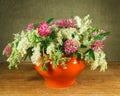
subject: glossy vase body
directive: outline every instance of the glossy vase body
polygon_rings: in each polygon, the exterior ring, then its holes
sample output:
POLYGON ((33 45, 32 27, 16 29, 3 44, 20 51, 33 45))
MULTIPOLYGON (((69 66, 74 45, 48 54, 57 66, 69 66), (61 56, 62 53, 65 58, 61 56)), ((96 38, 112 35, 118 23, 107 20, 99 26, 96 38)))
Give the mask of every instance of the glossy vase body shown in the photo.
POLYGON ((81 61, 80 59, 76 59, 75 55, 74 57, 73 55, 70 60, 65 62, 66 63, 66 67, 65 69, 62 65, 58 64, 56 68, 52 68, 52 64, 51 66, 50 62, 47 63, 48 71, 41 70, 42 62, 43 59, 40 60, 40 65, 38 66, 35 65, 35 68, 38 73, 42 75, 45 80, 46 84, 49 86, 60 88, 61 88, 73 85, 77 76, 78 76, 85 67, 86 63, 85 65, 85 62, 81 61))

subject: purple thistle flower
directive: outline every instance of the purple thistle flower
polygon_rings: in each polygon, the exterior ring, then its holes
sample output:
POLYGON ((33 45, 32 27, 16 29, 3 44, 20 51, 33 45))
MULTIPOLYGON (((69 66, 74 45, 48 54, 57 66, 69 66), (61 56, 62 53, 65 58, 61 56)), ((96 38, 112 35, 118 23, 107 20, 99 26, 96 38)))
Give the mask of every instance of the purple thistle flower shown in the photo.
POLYGON ((98 35, 98 33, 97 32, 93 32, 92 35, 93 37, 94 35, 94 37, 98 35))
POLYGON ((8 56, 9 58, 10 54, 11 49, 9 45, 8 44, 5 48, 5 54, 7 58, 8 56))
POLYGON ((96 40, 91 46, 92 50, 96 51, 97 52, 101 51, 102 50, 104 46, 102 41, 100 40, 96 40))
POLYGON ((39 26, 38 27, 38 34, 44 37, 49 36, 51 32, 50 33, 50 29, 47 23, 45 22, 41 22, 39 26))
POLYGON ((74 19, 66 19, 62 20, 58 20, 51 23, 53 25, 54 24, 58 26, 58 27, 62 27, 73 28, 75 27, 75 23, 74 19))
POLYGON ((72 53, 76 52, 78 49, 78 43, 76 41, 72 40, 66 40, 65 45, 65 52, 72 53))
POLYGON ((34 24, 32 23, 31 23, 27 25, 26 31, 30 31, 34 28, 34 24))

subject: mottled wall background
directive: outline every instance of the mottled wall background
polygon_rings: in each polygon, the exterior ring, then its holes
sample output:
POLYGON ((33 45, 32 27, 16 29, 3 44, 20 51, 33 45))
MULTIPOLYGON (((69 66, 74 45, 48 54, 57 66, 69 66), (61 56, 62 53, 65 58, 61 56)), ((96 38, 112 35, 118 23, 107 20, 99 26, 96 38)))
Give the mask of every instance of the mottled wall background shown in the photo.
POLYGON ((111 31, 111 34, 108 40, 106 41, 105 42, 105 51, 107 54, 108 61, 120 61, 120 33, 119 29, 120 23, 120 0, 0 0, 0 61, 4 61, 5 59, 5 57, 1 55, 3 49, 8 42, 13 40, 13 33, 19 32, 23 29, 24 29, 27 24, 32 22, 35 23, 43 20, 47 20, 48 18, 53 17, 57 19, 69 17, 77 15, 81 17, 86 16, 84 15, 90 14, 91 18, 93 18, 93 24, 94 26, 97 25, 104 29, 108 31, 111 31))

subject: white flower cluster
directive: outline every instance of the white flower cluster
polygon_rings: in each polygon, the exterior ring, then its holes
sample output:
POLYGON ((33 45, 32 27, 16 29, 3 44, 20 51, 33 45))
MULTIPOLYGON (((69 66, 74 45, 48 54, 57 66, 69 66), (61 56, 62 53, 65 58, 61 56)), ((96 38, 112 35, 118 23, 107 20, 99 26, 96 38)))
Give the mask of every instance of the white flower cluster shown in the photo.
POLYGON ((30 46, 30 44, 27 38, 25 37, 23 37, 19 43, 17 47, 18 52, 20 53, 22 57, 26 54, 27 54, 27 50, 30 46))
POLYGON ((81 26, 81 18, 79 16, 75 16, 74 19, 76 23, 76 26, 80 28, 81 26))
POLYGON ((79 32, 80 30, 79 34, 85 34, 83 33, 87 31, 90 26, 91 28, 90 24, 92 23, 91 19, 88 18, 91 16, 88 15, 84 17, 81 22, 81 26, 79 32))
POLYGON ((55 50, 55 45, 52 41, 49 46, 48 45, 46 53, 50 55, 50 59, 52 56, 52 54, 55 50))
POLYGON ((40 43, 38 43, 37 46, 32 49, 33 53, 31 57, 31 60, 33 64, 39 65, 40 57, 41 59, 40 47, 40 43))
POLYGON ((61 29, 60 31, 62 34, 63 38, 69 39, 73 39, 73 38, 72 34, 73 36, 76 32, 76 29, 74 28, 70 28, 68 29, 61 29))
MULTIPOLYGON (((73 38, 75 41, 78 41, 79 44, 79 46, 81 42, 79 41, 81 37, 81 34, 84 36, 84 38, 82 38, 83 40, 82 40, 82 43, 87 46, 87 47, 90 46, 91 43, 92 41, 89 40, 90 33, 88 32, 88 30, 91 27, 90 24, 92 23, 91 19, 89 19, 90 16, 88 15, 83 18, 82 20, 79 16, 75 16, 74 20, 75 20, 76 23, 76 25, 78 27, 81 29, 76 31, 76 32, 74 31, 74 35, 75 37, 73 38), (76 34, 75 33, 76 33, 76 34)), ((67 35, 71 33, 68 33, 67 35)), ((72 34, 73 34, 73 33, 72 34)))
POLYGON ((102 51, 98 52, 94 52, 95 54, 95 59, 96 57, 95 62, 94 60, 91 64, 91 69, 94 70, 98 67, 100 66, 100 68, 101 66, 100 71, 104 71, 103 72, 107 69, 107 63, 105 57, 105 53, 102 51))

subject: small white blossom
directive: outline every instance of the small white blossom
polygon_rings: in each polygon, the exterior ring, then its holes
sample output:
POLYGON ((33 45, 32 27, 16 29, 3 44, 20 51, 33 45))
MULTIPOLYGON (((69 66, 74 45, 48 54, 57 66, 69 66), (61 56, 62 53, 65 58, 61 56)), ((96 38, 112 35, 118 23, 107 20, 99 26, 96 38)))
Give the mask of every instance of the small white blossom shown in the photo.
POLYGON ((82 44, 80 42, 80 37, 77 35, 75 35, 73 39, 74 41, 78 42, 78 45, 82 44))
POLYGON ((21 53, 22 58, 27 52, 27 50, 30 46, 30 44, 27 38, 25 37, 23 37, 18 44, 17 49, 19 53, 21 53))
POLYGON ((51 30, 58 31, 59 27, 58 29, 58 26, 55 25, 51 25, 50 28, 51 30))
POLYGON ((55 50, 55 46, 53 42, 51 42, 49 46, 48 45, 46 53, 50 55, 51 58, 52 52, 56 51, 55 50))
POLYGON ((84 17, 81 22, 81 26, 79 32, 79 34, 84 34, 82 33, 87 32, 87 30, 91 27, 90 24, 92 23, 91 19, 88 18, 91 16, 88 15, 84 17))
POLYGON ((61 30, 62 34, 63 37, 67 39, 73 39, 73 36, 71 35, 74 35, 76 31, 76 29, 74 28, 68 28, 70 29, 65 29, 61 30))
POLYGON ((100 66, 100 68, 101 66, 100 71, 105 71, 107 68, 107 63, 105 58, 105 54, 102 50, 101 52, 94 52, 95 54, 95 62, 94 60, 91 64, 91 69, 94 70, 98 67, 100 66))
POLYGON ((81 27, 81 18, 79 16, 75 16, 74 19, 76 23, 77 28, 78 27, 81 27))
POLYGON ((37 65, 38 67, 41 56, 40 49, 40 43, 38 43, 37 46, 32 49, 33 53, 31 57, 31 59, 32 63, 37 65))
POLYGON ((58 43, 58 45, 62 45, 63 43, 62 38, 63 40, 63 37, 61 32, 60 30, 57 34, 57 38, 56 39, 58 43))

